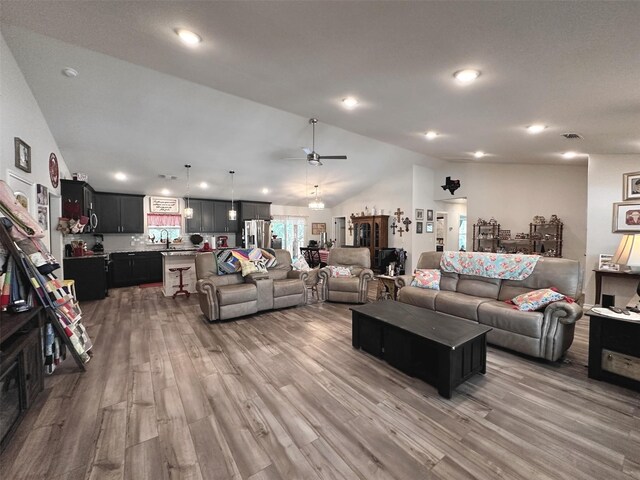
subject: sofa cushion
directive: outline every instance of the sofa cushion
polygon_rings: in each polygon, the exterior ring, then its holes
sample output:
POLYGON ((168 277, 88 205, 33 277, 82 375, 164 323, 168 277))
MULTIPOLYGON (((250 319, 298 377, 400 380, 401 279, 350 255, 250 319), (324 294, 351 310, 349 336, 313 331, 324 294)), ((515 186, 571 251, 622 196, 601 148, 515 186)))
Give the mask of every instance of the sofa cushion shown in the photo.
POLYGON ((412 286, 425 289, 438 290, 440 289, 439 284, 440 284, 441 274, 440 270, 436 269, 416 269, 414 279, 412 280, 411 285, 412 286))
POLYGON ((332 266, 334 265, 327 267, 329 268, 331 277, 336 278, 350 277, 352 276, 352 272, 350 268, 349 267, 341 266, 332 266))
POLYGON ((257 301, 257 293, 256 286, 252 284, 244 284, 229 285, 217 289, 218 300, 220 305, 229 305, 252 301, 257 301))
POLYGON ((345 292, 359 292, 359 286, 360 282, 358 278, 353 277, 349 278, 332 278, 332 277, 328 279, 328 286, 329 290, 345 292))
POLYGON ((559 258, 550 258, 542 257, 538 262, 532 274, 526 279, 521 281, 503 280, 500 292, 498 299, 505 301, 523 293, 552 286, 556 287, 559 292, 570 297, 577 299, 582 295, 582 279, 580 263, 574 260, 559 258))
POLYGON ((410 286, 406 286, 400 289, 398 300, 401 302, 428 309, 435 310, 435 302, 436 296, 441 292, 438 290, 422 289, 422 288, 410 286))
POLYGON ((299 279, 284 279, 280 280, 275 280, 273 283, 273 297, 281 297, 290 295, 299 294, 303 293, 305 287, 304 283, 299 279))
POLYGON ((460 274, 457 286, 456 291, 468 295, 480 297, 484 297, 490 299, 497 299, 499 294, 501 282, 502 280, 498 279, 460 274))
POLYGON ((519 295, 513 298, 508 304, 511 303, 516 306, 519 311, 534 311, 543 309, 551 303, 558 301, 563 300, 567 297, 551 288, 544 289, 541 289, 519 295))
POLYGON ((478 316, 477 311, 480 304, 491 301, 489 298, 478 297, 455 292, 440 291, 435 300, 435 307, 436 311, 464 318, 476 321, 478 321, 478 316))
POLYGON ((515 333, 529 337, 537 338, 541 337, 543 318, 543 312, 528 311, 522 311, 515 309, 510 305, 500 301, 489 301, 480 305, 478 309, 478 319, 481 324, 497 328, 501 330, 515 333))

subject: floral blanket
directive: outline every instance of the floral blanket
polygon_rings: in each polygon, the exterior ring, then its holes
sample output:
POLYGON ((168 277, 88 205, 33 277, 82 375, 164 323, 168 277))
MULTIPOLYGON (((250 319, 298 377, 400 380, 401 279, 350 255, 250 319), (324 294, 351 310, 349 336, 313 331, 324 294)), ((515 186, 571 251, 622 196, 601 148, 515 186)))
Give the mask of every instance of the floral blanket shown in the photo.
POLYGON ((480 276, 490 278, 496 278, 510 280, 524 280, 532 273, 540 257, 536 255, 502 254, 493 253, 445 251, 442 256, 440 266, 443 271, 461 274, 480 276))

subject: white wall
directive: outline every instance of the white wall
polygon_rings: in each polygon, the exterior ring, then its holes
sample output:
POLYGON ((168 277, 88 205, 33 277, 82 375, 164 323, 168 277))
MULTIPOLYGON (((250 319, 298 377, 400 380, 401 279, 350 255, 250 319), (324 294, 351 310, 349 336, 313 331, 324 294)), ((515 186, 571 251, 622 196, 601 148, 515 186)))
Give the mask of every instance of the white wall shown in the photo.
POLYGON ((413 272, 417 264, 418 258, 422 252, 435 250, 435 216, 436 204, 434 200, 434 171, 426 167, 415 165, 413 167, 412 190, 412 208, 408 214, 414 223, 410 226, 411 230, 413 252, 409 257, 409 261, 405 268, 406 272, 413 272), (423 234, 416 234, 416 221, 415 209, 424 209, 423 234), (428 209, 434 210, 434 233, 426 233, 426 213, 428 209))
POLYGON ((612 233, 613 203, 623 201, 623 192, 622 181, 624 173, 640 171, 640 155, 591 155, 589 160, 588 173, 588 198, 586 260, 585 291, 586 295, 585 303, 593 304, 595 295, 595 289, 593 269, 597 267, 598 254, 613 254, 618 246, 622 233, 612 233))
MULTIPOLYGON (((59 195, 60 187, 53 189, 50 179, 48 165, 50 153, 55 153, 59 164, 60 178, 70 178, 70 173, 38 105, 1 33, 0 34, 0 175, 3 180, 9 181, 10 172, 30 184, 31 194, 30 211, 35 218, 37 211, 35 200, 35 189, 38 182, 59 195), (27 173, 14 167, 14 137, 19 137, 31 147, 31 173, 27 173)), ((49 225, 51 232, 47 232, 43 241, 47 246, 51 245, 49 235, 60 235, 55 229, 57 224, 49 225)), ((61 262, 63 252, 51 252, 61 262)))
POLYGON ((586 250, 587 224, 587 166, 555 165, 518 165, 479 163, 475 164, 465 163, 451 165, 437 170, 434 186, 436 199, 467 198, 468 226, 468 238, 470 243, 472 236, 472 226, 480 217, 486 220, 493 216, 499 221, 502 229, 511 229, 512 235, 518 232, 529 232, 529 225, 534 215, 544 215, 547 219, 553 214, 557 214, 564 223, 563 257, 578 260, 583 263, 586 250), (445 181, 446 176, 461 180, 461 187, 456 191, 454 196, 440 187, 445 181))

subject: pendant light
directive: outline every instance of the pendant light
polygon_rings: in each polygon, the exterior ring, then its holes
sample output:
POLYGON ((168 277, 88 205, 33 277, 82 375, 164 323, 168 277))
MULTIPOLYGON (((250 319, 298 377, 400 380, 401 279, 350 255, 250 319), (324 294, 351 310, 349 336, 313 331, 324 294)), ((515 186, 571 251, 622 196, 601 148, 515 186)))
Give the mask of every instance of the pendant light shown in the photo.
POLYGON ((186 163, 185 167, 187 170, 187 187, 186 204, 186 208, 184 208, 183 214, 186 220, 187 219, 192 219, 194 214, 194 210, 190 206, 189 200, 190 188, 190 171, 191 165, 186 163))
POLYGON ((320 199, 318 195, 318 185, 315 185, 315 198, 311 201, 309 202, 308 207, 313 210, 320 210, 324 209, 325 205, 324 204, 320 199))
POLYGON ((228 219, 232 221, 235 221, 237 217, 237 211, 235 210, 234 203, 234 177, 235 171, 228 171, 231 175, 231 208, 228 212, 228 219))

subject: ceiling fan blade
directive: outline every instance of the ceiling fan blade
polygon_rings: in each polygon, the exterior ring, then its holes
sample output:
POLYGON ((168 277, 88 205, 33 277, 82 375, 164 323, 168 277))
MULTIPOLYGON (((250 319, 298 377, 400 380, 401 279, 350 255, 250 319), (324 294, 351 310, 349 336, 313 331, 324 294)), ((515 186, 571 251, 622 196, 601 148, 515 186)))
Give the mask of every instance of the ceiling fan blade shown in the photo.
POLYGON ((341 159, 346 160, 347 158, 347 156, 345 155, 341 155, 339 156, 321 156, 318 158, 323 159, 341 159))
POLYGON ((301 149, 308 155, 312 153, 314 152, 311 149, 304 147, 301 149))
POLYGON ((282 160, 307 160, 307 158, 305 157, 284 157, 286 158, 282 158, 282 160))

